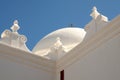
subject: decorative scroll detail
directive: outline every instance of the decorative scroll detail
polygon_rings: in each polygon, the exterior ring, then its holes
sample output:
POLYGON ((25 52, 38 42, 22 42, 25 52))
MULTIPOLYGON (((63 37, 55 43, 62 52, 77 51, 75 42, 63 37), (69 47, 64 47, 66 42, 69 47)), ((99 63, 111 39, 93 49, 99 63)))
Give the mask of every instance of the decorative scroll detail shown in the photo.
POLYGON ((24 43, 28 41, 27 40, 26 36, 22 35, 20 35, 19 38, 20 42, 24 43))
POLYGON ((1 38, 10 37, 11 33, 11 31, 10 30, 6 30, 1 34, 1 38))

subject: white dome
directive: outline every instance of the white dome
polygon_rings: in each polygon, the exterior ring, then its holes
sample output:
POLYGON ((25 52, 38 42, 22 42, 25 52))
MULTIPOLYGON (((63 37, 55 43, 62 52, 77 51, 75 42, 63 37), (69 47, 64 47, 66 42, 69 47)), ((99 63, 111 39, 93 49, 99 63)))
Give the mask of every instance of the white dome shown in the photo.
POLYGON ((49 34, 39 41, 35 47, 34 47, 33 51, 34 53, 42 56, 47 53, 50 49, 56 42, 56 38, 58 38, 59 37, 62 43, 65 48, 66 53, 67 52, 73 48, 78 44, 81 43, 84 38, 84 37, 86 33, 84 30, 85 29, 80 28, 70 27, 69 28, 65 28, 59 29, 49 34))

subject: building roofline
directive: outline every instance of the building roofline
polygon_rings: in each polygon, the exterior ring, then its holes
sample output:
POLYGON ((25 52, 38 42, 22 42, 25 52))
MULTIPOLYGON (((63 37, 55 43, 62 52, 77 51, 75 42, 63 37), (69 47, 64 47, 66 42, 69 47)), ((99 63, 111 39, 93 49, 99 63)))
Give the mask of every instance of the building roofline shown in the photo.
POLYGON ((95 49, 101 45, 105 43, 109 40, 113 38, 118 35, 120 36, 120 15, 119 15, 106 25, 98 31, 92 36, 87 40, 83 40, 83 42, 81 43, 73 49, 59 60, 56 62, 57 70, 58 72, 64 69, 72 64, 83 57, 88 54, 95 49))

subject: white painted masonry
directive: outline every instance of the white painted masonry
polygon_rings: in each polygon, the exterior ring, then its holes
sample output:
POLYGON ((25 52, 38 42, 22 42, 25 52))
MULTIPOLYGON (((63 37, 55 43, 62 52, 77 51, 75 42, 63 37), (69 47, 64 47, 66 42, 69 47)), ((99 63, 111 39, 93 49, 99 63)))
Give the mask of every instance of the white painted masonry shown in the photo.
POLYGON ((25 43, 27 39, 23 34, 21 39, 21 34, 20 34, 16 31, 20 28, 17 21, 14 22, 12 28, 11 26, 12 31, 10 30, 6 30, 1 34, 0 45, 0 80, 60 80, 60 71, 64 70, 64 80, 120 80, 120 48, 120 15, 110 21, 108 21, 107 17, 98 12, 96 7, 93 7, 93 10, 91 14, 92 18, 92 20, 83 28, 85 29, 77 28, 66 28, 60 29, 51 33, 46 36, 41 40, 38 43, 34 48, 33 51, 29 51, 25 43), (49 44, 45 44, 48 43, 49 41, 49 44))

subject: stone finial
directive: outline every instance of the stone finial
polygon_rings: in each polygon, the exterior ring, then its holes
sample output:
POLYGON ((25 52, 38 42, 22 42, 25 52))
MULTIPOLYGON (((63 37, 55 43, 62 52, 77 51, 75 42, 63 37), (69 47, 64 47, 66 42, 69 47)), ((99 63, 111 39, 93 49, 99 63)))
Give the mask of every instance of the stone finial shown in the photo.
POLYGON ((18 33, 17 30, 19 30, 20 26, 19 28, 18 22, 16 19, 13 23, 12 27, 11 28, 12 31, 8 30, 3 31, 3 33, 1 35, 0 43, 3 43, 13 47, 21 49, 26 51, 30 51, 27 47, 25 43, 27 42, 27 37, 18 33))
POLYGON ((98 12, 96 7, 94 6, 92 10, 92 13, 89 15, 94 19, 96 19, 99 14, 100 16, 100 13, 98 12))
POLYGON ((18 20, 16 20, 15 19, 14 24, 18 24, 18 20))
POLYGON ((12 32, 18 33, 16 32, 18 31, 20 27, 19 28, 18 21, 16 19, 13 23, 13 26, 11 28, 12 32))
POLYGON ((89 15, 92 16, 93 19, 86 25, 84 29, 85 29, 86 33, 87 32, 85 37, 84 40, 86 40, 90 38, 92 37, 90 36, 92 36, 97 32, 107 25, 108 23, 109 22, 107 17, 98 12, 96 7, 94 6, 92 10, 92 13, 89 15))
POLYGON ((60 48, 58 47, 62 46, 62 43, 60 37, 57 37, 56 39, 56 43, 54 45, 55 48, 58 49, 60 48))
POLYGON ((57 36, 56 41, 52 47, 51 46, 50 50, 46 56, 51 59, 53 60, 57 60, 61 58, 65 53, 64 47, 59 36, 58 38, 57 36))

